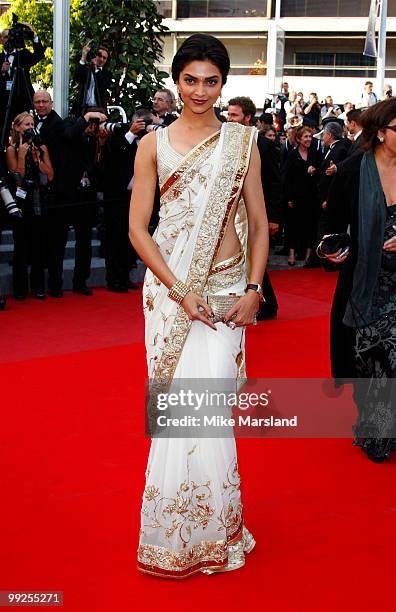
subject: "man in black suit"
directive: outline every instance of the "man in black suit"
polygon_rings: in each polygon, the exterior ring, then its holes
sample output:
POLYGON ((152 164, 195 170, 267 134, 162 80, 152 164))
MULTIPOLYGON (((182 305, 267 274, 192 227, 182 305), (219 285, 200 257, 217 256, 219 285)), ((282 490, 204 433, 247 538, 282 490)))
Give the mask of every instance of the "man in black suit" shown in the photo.
MULTIPOLYGON (((279 164, 279 154, 276 145, 262 134, 258 134, 257 143, 261 159, 261 173, 262 183, 269 225, 269 232, 272 237, 278 231, 282 213, 282 185, 279 164)), ((243 125, 250 126, 255 114, 256 108, 252 100, 247 97, 237 97, 230 100, 228 104, 228 121, 237 122, 243 125)), ((261 305, 257 316, 258 320, 271 319, 276 318, 278 309, 278 305, 274 291, 267 270, 263 279, 263 291, 265 302, 261 305)))
MULTIPOLYGON (((350 135, 352 136, 352 143, 348 151, 346 158, 347 159, 353 156, 358 156, 362 154, 360 143, 360 138, 362 133, 361 116, 364 112, 360 109, 351 109, 346 115, 346 126, 350 135)), ((331 176, 337 173, 342 173, 344 166, 344 162, 342 161, 335 163, 332 159, 326 171, 326 176, 331 176)))
MULTIPOLYGON (((318 188, 320 207, 318 214, 317 237, 319 242, 325 233, 324 229, 326 222, 326 216, 324 212, 328 206, 328 202, 334 177, 326 172, 331 165, 340 163, 347 157, 351 144, 350 140, 343 137, 343 121, 328 120, 324 126, 322 140, 325 148, 324 155, 319 174, 318 188)), ((310 259, 305 265, 305 267, 320 267, 321 263, 314 252, 310 259)), ((326 270, 333 270, 334 266, 328 265, 325 261, 324 266, 326 270)))
POLYGON ((5 119, 6 111, 13 82, 18 67, 22 69, 22 73, 19 73, 18 77, 14 82, 13 97, 5 132, 6 137, 8 138, 9 128, 14 117, 21 112, 31 110, 31 102, 34 92, 30 78, 30 68, 36 64, 44 58, 45 48, 30 25, 26 24, 18 24, 24 27, 25 31, 32 42, 33 48, 33 53, 26 48, 18 49, 15 48, 15 42, 12 35, 9 37, 9 30, 3 30, 0 37, 0 41, 3 45, 4 49, 0 54, 0 125, 2 132, 5 119))
POLYGON ((101 46, 97 49, 96 55, 89 61, 89 55, 91 51, 91 47, 87 45, 83 47, 81 58, 76 68, 73 79, 78 85, 78 92, 76 100, 73 106, 73 113, 76 117, 80 117, 86 113, 89 108, 99 108, 106 109, 109 96, 108 90, 110 89, 112 82, 112 73, 105 68, 108 58, 108 51, 105 47, 101 46))
POLYGON ((161 126, 165 127, 171 124, 177 119, 177 115, 173 112, 175 104, 175 100, 173 94, 169 89, 163 88, 155 93, 153 99, 153 109, 154 113, 153 118, 153 122, 154 128, 161 126))
POLYGON ((50 187, 48 196, 48 205, 46 210, 47 224, 48 279, 49 294, 53 297, 59 298, 63 296, 62 283, 64 249, 67 233, 67 227, 64 209, 60 205, 62 199, 57 180, 57 175, 63 162, 63 137, 64 123, 62 119, 53 109, 52 98, 47 90, 37 90, 33 97, 33 103, 35 115, 35 127, 43 143, 47 146, 54 171, 54 183, 50 187), (53 188, 58 184, 58 192, 53 188))
POLYGON ((360 109, 356 109, 348 112, 346 116, 346 123, 348 130, 352 137, 353 141, 344 160, 337 163, 332 162, 326 171, 326 174, 333 177, 328 196, 327 207, 327 212, 323 224, 323 232, 329 224, 327 218, 336 219, 339 232, 347 232, 350 215, 350 209, 349 202, 353 200, 356 191, 355 176, 351 172, 351 168, 355 169, 356 164, 358 165, 364 153, 361 147, 361 136, 362 132, 361 117, 364 111, 360 109))
POLYGON ((134 115, 130 126, 114 133, 107 140, 104 151, 104 206, 106 279, 108 290, 120 293, 126 293, 129 288, 137 288, 129 280, 130 269, 136 260, 136 254, 130 243, 128 234, 129 218, 129 205, 133 186, 134 164, 136 153, 140 140, 146 133, 146 121, 153 118, 152 114, 146 109, 139 109, 134 115))
MULTIPOLYGON (((64 120, 62 136, 62 162, 58 167, 54 176, 53 189, 55 195, 64 212, 66 226, 73 225, 75 232, 75 261, 73 281, 73 291, 82 295, 88 296, 92 295, 92 291, 88 288, 86 283, 91 273, 92 242, 92 229, 95 219, 99 176, 98 167, 98 155, 99 123, 106 122, 106 115, 99 111, 92 110, 77 119, 70 117, 64 120)), ((62 276, 52 279, 51 289, 62 289, 62 276)), ((62 249, 62 260, 66 243, 65 234, 62 249)))

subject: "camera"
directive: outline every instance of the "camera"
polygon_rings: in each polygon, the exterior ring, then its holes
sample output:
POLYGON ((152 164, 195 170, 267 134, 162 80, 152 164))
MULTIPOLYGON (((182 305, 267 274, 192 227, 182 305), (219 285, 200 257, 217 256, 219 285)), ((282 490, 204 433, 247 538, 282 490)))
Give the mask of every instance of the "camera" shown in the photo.
POLYGON ((9 214, 15 218, 22 218, 22 212, 18 207, 13 196, 12 196, 4 179, 0 177, 0 197, 3 202, 6 209, 9 214))
POLYGON ((126 125, 127 124, 125 124, 121 122, 104 122, 100 124, 100 128, 105 130, 110 133, 116 133, 122 131, 126 125))
POLYGON ((19 22, 18 16, 14 13, 12 13, 12 26, 9 30, 8 36, 8 40, 5 46, 7 51, 11 51, 15 49, 21 49, 25 48, 25 40, 33 40, 34 34, 33 30, 28 26, 24 24, 19 22))
POLYGON ((98 47, 92 39, 88 44, 88 45, 90 48, 89 52, 87 54, 86 59, 87 63, 89 63, 97 56, 98 52, 98 47))
POLYGON ((35 147, 38 148, 43 144, 40 136, 38 132, 33 128, 30 128, 24 131, 22 138, 24 144, 25 143, 31 144, 35 147))

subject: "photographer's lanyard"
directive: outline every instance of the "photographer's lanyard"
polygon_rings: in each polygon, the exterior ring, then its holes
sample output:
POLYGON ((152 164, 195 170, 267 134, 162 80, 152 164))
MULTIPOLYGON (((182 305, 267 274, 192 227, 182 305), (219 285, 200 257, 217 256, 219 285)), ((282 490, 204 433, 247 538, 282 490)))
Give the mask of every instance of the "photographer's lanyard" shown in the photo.
POLYGON ((13 82, 11 77, 13 64, 14 62, 15 56, 13 52, 10 54, 5 54, 5 59, 9 64, 9 69, 8 73, 6 73, 7 77, 6 84, 6 91, 10 92, 12 88, 12 84, 13 82))

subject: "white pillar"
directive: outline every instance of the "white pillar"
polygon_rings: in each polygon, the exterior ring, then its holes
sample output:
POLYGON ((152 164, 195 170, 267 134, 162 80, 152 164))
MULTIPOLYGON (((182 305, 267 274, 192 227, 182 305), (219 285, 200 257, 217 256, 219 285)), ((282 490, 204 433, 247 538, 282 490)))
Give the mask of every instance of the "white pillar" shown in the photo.
POLYGON ((387 23, 386 24, 387 16, 387 0, 381 0, 380 9, 380 21, 378 39, 377 73, 376 74, 376 92, 379 99, 381 99, 383 95, 384 89, 385 67, 386 61, 386 45, 387 23))
POLYGON ((276 0, 275 9, 275 14, 274 19, 268 22, 267 58, 267 93, 273 95, 275 100, 275 95, 279 90, 283 74, 284 50, 284 32, 279 26, 281 11, 281 0, 276 0))
POLYGON ((69 85, 69 46, 70 24, 70 0, 54 0, 53 40, 53 80, 54 102, 54 108, 61 117, 66 117, 68 113, 69 85))

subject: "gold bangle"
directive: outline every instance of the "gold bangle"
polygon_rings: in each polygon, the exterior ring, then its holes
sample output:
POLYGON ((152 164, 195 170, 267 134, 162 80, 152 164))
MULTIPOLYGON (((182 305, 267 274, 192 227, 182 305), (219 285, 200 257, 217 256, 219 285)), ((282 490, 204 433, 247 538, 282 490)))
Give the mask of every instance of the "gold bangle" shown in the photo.
POLYGON ((190 290, 186 284, 179 280, 177 280, 168 291, 168 297, 180 305, 187 294, 190 290))

